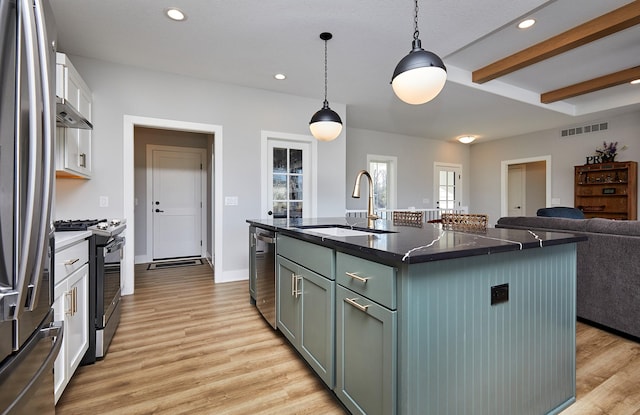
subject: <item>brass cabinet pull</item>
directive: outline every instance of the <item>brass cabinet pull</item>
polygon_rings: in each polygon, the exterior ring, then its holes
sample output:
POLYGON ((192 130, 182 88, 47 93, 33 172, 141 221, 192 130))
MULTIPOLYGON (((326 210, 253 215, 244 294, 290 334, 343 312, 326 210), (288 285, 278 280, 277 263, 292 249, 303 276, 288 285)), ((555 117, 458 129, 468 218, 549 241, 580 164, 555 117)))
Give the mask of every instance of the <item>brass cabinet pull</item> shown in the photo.
POLYGON ((68 306, 66 310, 65 309, 65 314, 71 316, 73 315, 73 291, 68 291, 65 293, 65 297, 67 301, 68 306))
POLYGON ((293 297, 298 298, 302 293, 299 289, 299 284, 302 279, 302 276, 298 275, 296 275, 292 273, 292 295, 293 297))
POLYGON ((369 306, 370 305, 362 305, 356 302, 356 301, 358 298, 349 299, 351 298, 344 298, 344 301, 360 310, 366 313, 369 306))
POLYGON ((358 281, 363 283, 367 283, 369 277, 362 277, 354 273, 349 272, 345 272, 346 275, 358 281))
POLYGON ((65 265, 72 265, 74 264, 80 260, 79 258, 74 258, 76 259, 70 259, 65 261, 64 264, 65 265))

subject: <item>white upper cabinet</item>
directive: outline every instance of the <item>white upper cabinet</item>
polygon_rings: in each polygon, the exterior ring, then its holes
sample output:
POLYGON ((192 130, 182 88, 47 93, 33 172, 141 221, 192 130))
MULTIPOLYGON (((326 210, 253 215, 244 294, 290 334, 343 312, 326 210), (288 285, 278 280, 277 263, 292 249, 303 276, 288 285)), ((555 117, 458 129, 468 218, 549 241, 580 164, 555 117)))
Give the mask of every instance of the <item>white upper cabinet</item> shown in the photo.
MULTIPOLYGON (((57 127, 56 132, 56 177, 84 178, 89 179, 92 173, 91 162, 92 134, 91 130, 57 127)), ((56 95, 66 100, 88 120, 91 121, 92 103, 92 95, 90 90, 65 54, 57 53, 56 58, 56 95)))

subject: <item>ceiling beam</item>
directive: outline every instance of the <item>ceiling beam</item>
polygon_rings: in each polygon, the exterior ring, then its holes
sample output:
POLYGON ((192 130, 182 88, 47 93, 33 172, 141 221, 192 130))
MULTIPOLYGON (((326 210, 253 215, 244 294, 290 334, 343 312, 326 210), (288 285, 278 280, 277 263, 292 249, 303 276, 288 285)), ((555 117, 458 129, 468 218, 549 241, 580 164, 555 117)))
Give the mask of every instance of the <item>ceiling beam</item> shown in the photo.
POLYGON ((578 47, 602 38, 640 23, 640 0, 636 0, 626 5, 541 42, 472 72, 472 81, 476 83, 484 83, 578 47))
POLYGON ((636 79, 640 79, 640 66, 631 68, 568 86, 541 94, 540 101, 546 104, 585 94, 599 90, 630 82, 636 79))

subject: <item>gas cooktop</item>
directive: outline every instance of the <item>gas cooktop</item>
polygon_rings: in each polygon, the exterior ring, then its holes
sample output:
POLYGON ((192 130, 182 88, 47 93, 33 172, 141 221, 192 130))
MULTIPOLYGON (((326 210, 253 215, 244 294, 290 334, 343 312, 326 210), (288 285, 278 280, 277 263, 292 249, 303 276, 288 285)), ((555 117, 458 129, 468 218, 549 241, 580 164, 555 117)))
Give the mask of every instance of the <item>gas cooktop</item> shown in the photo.
POLYGON ((102 222, 107 222, 107 219, 83 219, 81 220, 58 220, 54 222, 55 231, 80 231, 87 230, 88 227, 96 225, 102 222))
POLYGON ((81 231, 88 230, 97 235, 108 236, 113 236, 122 232, 126 227, 126 220, 122 219, 84 219, 82 220, 59 220, 54 222, 54 227, 56 232, 67 231, 81 231))

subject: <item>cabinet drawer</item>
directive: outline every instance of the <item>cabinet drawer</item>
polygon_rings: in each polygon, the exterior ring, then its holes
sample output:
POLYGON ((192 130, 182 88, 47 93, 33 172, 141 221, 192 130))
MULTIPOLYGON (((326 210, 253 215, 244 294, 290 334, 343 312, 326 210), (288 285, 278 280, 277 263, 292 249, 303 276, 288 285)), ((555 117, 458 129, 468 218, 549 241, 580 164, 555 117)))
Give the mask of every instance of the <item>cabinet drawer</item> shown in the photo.
POLYGON ((338 251, 336 259, 337 264, 336 267, 337 283, 358 293, 393 310, 396 310, 396 269, 390 266, 384 265, 339 252, 338 251))
POLYGON ((278 234, 276 248, 278 254, 295 262, 331 280, 335 280, 334 270, 335 268, 335 257, 332 249, 293 238, 278 234))
POLYGON ((72 273, 88 262, 88 240, 84 240, 56 252, 54 253, 55 261, 54 276, 56 284, 64 280, 72 273))

